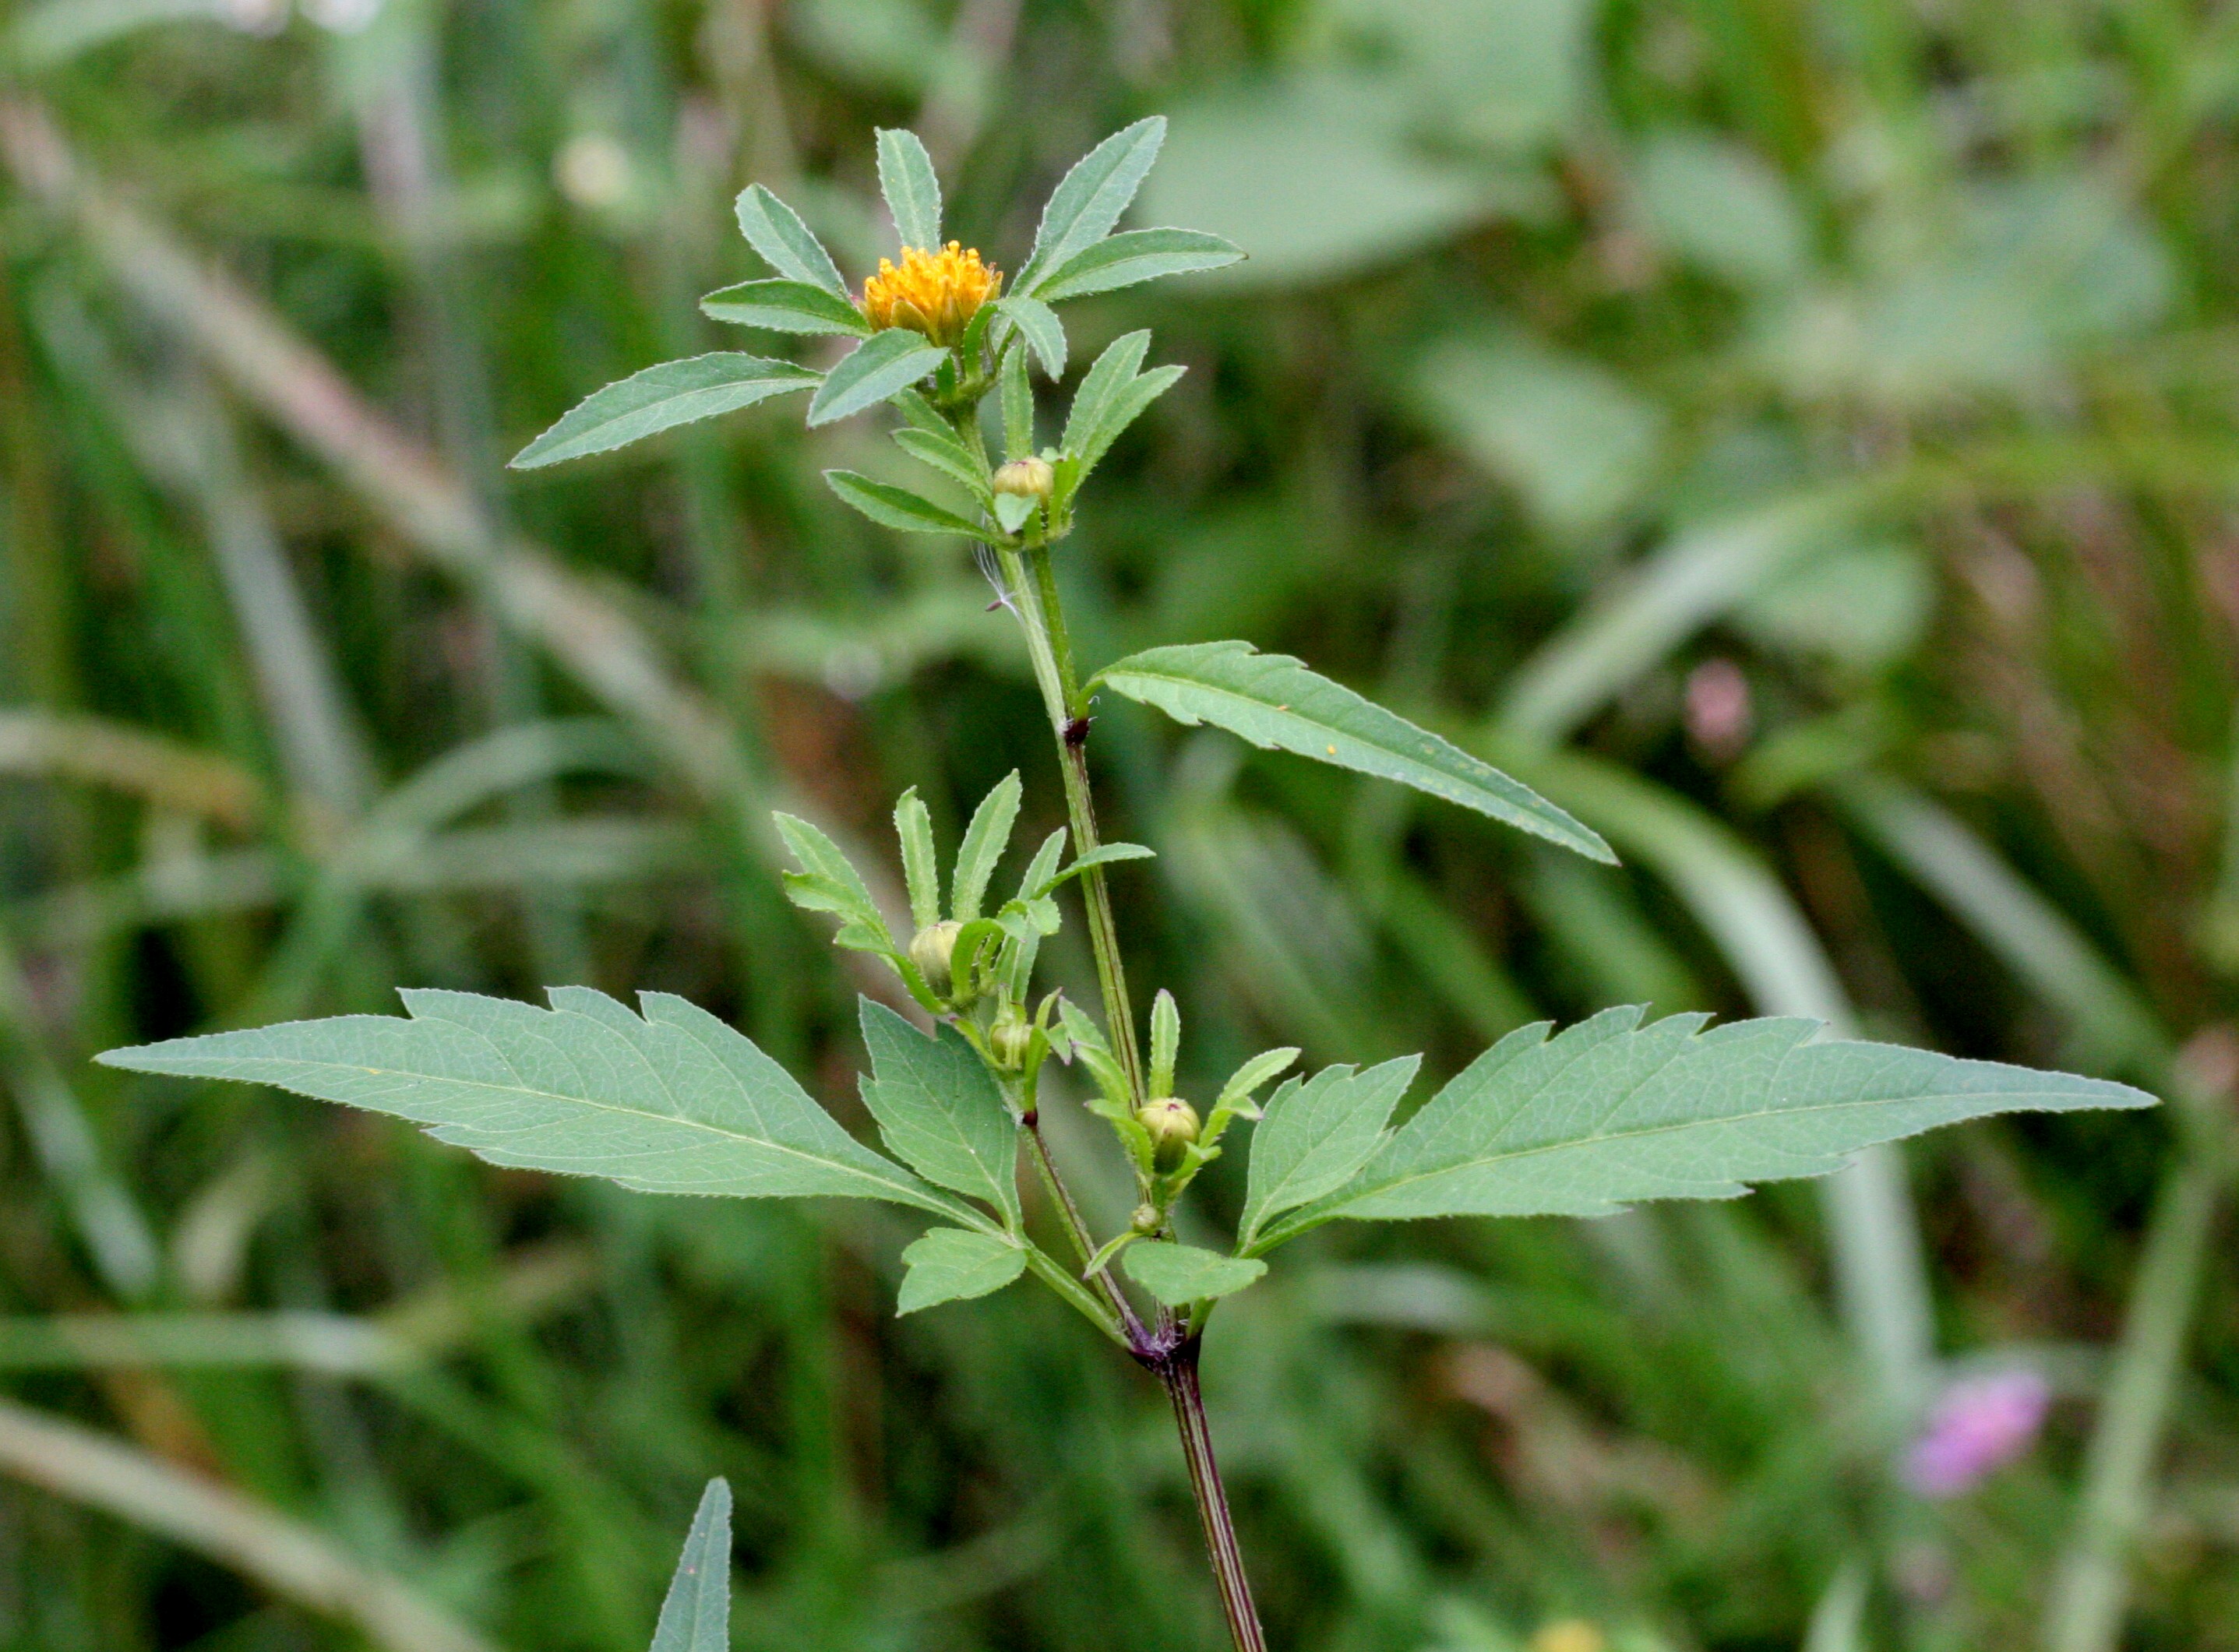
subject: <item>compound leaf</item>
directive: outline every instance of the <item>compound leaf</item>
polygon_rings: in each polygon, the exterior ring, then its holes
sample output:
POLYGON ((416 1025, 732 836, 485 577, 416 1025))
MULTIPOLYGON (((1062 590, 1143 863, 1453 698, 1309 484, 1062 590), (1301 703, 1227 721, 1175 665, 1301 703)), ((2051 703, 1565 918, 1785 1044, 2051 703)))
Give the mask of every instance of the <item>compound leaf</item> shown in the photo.
POLYGON ((1121 1255, 1128 1275, 1166 1306, 1181 1308, 1199 1301, 1226 1297, 1249 1286, 1266 1271, 1266 1263, 1254 1259, 1226 1257, 1213 1251, 1167 1241, 1133 1244, 1121 1255))
POLYGON ((606 1178, 638 1191, 741 1197, 863 1197, 909 1204, 953 1218, 971 1212, 847 1134, 778 1065, 734 1028, 675 996, 642 993, 642 1016, 588 987, 551 988, 551 1009, 456 992, 417 990, 402 993, 410 1018, 355 1015, 206 1035, 104 1053, 103 1063, 134 1071, 260 1083, 404 1118, 498 1165, 606 1178))
POLYGON ((743 408, 779 395, 817 385, 820 375, 794 363, 736 353, 721 352, 657 364, 593 393, 527 446, 509 463, 513 469, 534 468, 616 448, 669 428, 743 408))
POLYGON ((1263 748, 1279 749, 1405 785, 1488 815, 1597 860, 1613 863, 1616 859, 1601 838, 1525 785, 1286 655, 1261 654, 1246 641, 1223 641, 1153 648, 1108 667, 1096 680, 1130 699, 1157 707, 1186 726, 1208 721, 1263 748))
POLYGON ((874 1071, 862 1080, 862 1094, 889 1148, 930 1181, 993 1205, 1014 1229, 1020 1216, 1016 1172, 1016 1129, 999 1089, 979 1057, 953 1028, 942 1026, 930 1038, 891 1010, 866 998, 860 1001, 860 1025, 874 1071))
POLYGON ((936 1227, 909 1245, 901 1254, 907 1271, 898 1294, 898 1314, 906 1315, 945 1302, 984 1297, 1017 1280, 1027 1265, 1024 1249, 1000 1237, 959 1229, 936 1227))
POLYGON ((1332 1217, 1403 1219, 1449 1215, 1606 1215, 1635 1200, 1737 1197, 1752 1183, 1829 1174, 1864 1148, 1956 1122, 2003 1112, 2153 1105, 2153 1097, 2117 1083, 1859 1041, 1810 1042, 1819 1024, 1786 1017, 1749 1020, 1704 1031, 1705 1016, 1679 1015, 1642 1026, 1642 1008, 1606 1011, 1550 1038, 1546 1023, 1518 1030, 1487 1052, 1403 1125, 1351 1183, 1263 1231, 1251 1247, 1258 1252, 1332 1217))
POLYGON ((1384 1143, 1385 1123, 1419 1067, 1420 1057, 1407 1057, 1357 1072, 1352 1066, 1329 1066, 1302 1084, 1293 1079, 1271 1098, 1253 1134, 1238 1245, 1246 1251, 1269 1219, 1332 1192, 1350 1180, 1384 1143))
POLYGON ((1038 295, 1040 282, 1076 254, 1106 236, 1132 202, 1164 141, 1167 124, 1163 116, 1151 116, 1113 134, 1074 165, 1053 191, 1044 209, 1032 252, 1013 290, 1026 296, 1038 295))
POLYGON ((708 1483, 694 1518, 661 1610, 649 1652, 729 1652, 731 1515, 732 1496, 727 1481, 718 1476, 708 1483))

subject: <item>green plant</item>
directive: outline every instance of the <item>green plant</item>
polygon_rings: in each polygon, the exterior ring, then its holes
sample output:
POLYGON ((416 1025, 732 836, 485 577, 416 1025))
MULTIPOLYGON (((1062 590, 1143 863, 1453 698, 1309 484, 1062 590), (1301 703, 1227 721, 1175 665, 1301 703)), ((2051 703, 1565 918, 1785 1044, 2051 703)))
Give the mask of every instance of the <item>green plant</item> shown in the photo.
MULTIPOLYGON (((1828 1174, 1864 1148, 1993 1112, 2152 1105, 2125 1085, 1817 1036, 1817 1022, 1780 1017, 1706 1027, 1707 1018, 1613 1008, 1552 1036, 1544 1022, 1509 1033, 1395 1126, 1417 1058, 1284 1077, 1301 1052, 1278 1049, 1245 1061, 1202 1111, 1175 1093, 1181 1018, 1170 993, 1153 998, 1146 1052, 1132 1002, 1106 881, 1110 869, 1152 851, 1099 839, 1088 762, 1093 703, 1100 689, 1279 750, 1413 787, 1603 862, 1615 858, 1599 836, 1520 782, 1295 661, 1232 641, 1152 647, 1080 679, 1052 561, 1098 461, 1181 371, 1145 368, 1146 333, 1113 342, 1080 379, 1059 442, 1038 444, 1033 367, 1061 378, 1069 350, 1056 303, 1238 259, 1219 237, 1171 228, 1114 232, 1159 150, 1164 123, 1152 118, 1110 137, 1066 176, 1011 290, 973 252, 941 243, 940 189, 926 149, 907 131, 879 134, 879 176, 904 249, 855 295, 801 218, 759 184, 738 198, 741 230, 778 275, 710 295, 708 315, 767 329, 858 341, 830 369, 731 352, 659 364, 591 395, 515 458, 525 468, 593 454, 793 391, 808 392, 811 426, 894 406, 897 446, 961 492, 952 502, 845 469, 826 473, 835 494, 881 526, 967 539, 1025 637, 1060 764, 1068 820, 1032 855, 1013 897, 988 910, 988 889, 1010 844, 1023 789, 1014 772, 980 803, 944 879, 928 810, 907 792, 894 813, 911 920, 901 936, 847 853, 808 822, 780 814, 795 904, 839 919, 838 945, 874 959, 860 1020, 871 1065, 861 1093, 892 1158, 861 1144, 745 1035, 675 995, 644 993, 637 1013, 585 986, 552 988, 548 1009, 448 990, 405 992, 409 1018, 349 1015, 109 1052, 106 1064, 148 1072, 256 1082, 403 1117, 497 1164, 603 1177, 638 1191, 747 1198, 858 1197, 915 1208, 941 1222, 906 1250, 901 1311, 991 1294, 1031 1272, 1162 1382, 1172 1402, 1225 1609, 1240 1652, 1265 1646, 1213 1453, 1196 1375, 1200 1343, 1218 1303, 1255 1284, 1280 1244, 1327 1222, 1482 1215, 1608 1215, 1635 1201, 1737 1197, 1754 1183, 1828 1174), (1051 1059, 1080 1069, 1134 1176, 1138 1203, 1126 1226, 1100 1241, 1084 1222, 1040 1122, 1051 1059), (1253 1129, 1237 1241, 1228 1254, 1180 1242, 1174 1212, 1242 1122, 1253 1129), (1034 983, 1039 950, 1060 927, 1060 891, 1079 882, 1103 1018, 1034 983), (1022 1153, 1046 1204, 1031 1211, 1020 1191, 1022 1153)), ((726 1644, 726 1492, 710 1486, 654 1643, 663 1652, 708 1652, 726 1644)))

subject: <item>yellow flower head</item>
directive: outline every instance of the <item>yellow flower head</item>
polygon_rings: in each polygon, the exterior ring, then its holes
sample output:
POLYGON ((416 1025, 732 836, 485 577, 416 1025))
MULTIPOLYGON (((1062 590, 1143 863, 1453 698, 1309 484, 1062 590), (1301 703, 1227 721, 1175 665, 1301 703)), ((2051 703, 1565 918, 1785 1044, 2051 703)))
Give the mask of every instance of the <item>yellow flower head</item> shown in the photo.
POLYGON ((867 320, 877 328, 901 327, 920 332, 937 345, 953 346, 980 309, 1000 292, 1001 272, 982 262, 977 249, 964 250, 953 241, 936 254, 905 246, 900 268, 882 257, 878 274, 866 282, 861 307, 867 320))

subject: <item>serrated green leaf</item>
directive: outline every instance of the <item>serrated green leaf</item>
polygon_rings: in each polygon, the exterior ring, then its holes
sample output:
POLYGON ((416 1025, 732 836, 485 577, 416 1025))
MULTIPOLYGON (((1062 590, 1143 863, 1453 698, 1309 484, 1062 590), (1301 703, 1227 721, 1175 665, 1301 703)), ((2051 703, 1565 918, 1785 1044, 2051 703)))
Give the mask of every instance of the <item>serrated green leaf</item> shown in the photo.
POLYGON ((847 286, 827 250, 793 209, 760 183, 748 186, 736 199, 734 211, 741 233, 756 252, 784 277, 815 286, 843 300, 848 298, 847 286))
POLYGON ((862 1197, 912 1205, 956 1218, 966 1208, 849 1137, 780 1066, 735 1030, 682 999, 658 992, 641 994, 642 1018, 601 993, 573 986, 549 990, 552 1009, 455 992, 405 991, 409 1019, 361 1014, 214 1034, 108 1052, 98 1059, 129 1070, 258 1083, 404 1118, 498 1165, 602 1177, 641 1191, 744 1197, 862 1197))
POLYGON ((914 925, 920 930, 940 921, 941 906, 940 873, 929 813, 913 786, 899 798, 894 817, 901 851, 907 892, 914 925))
POLYGON ((776 395, 817 385, 819 375, 793 363, 725 351, 658 364, 593 393, 528 445, 509 463, 513 469, 534 468, 621 447, 666 429, 741 409, 776 395))
POLYGON ((876 133, 877 164, 880 187, 902 245, 932 252, 940 249, 942 206, 940 184, 930 157, 920 140, 909 130, 880 129, 876 133))
POLYGON ((1104 1034, 1086 1012, 1068 999, 1062 999, 1059 1007, 1059 1017, 1075 1054, 1097 1081, 1106 1104, 1117 1107, 1122 1116, 1132 1121, 1132 1103, 1124 1075, 1104 1034))
POLYGON ((980 1297, 1000 1290, 1020 1277, 1027 1264, 1024 1248, 995 1236, 952 1228, 933 1228, 901 1253, 907 1270, 898 1294, 898 1314, 906 1315, 944 1302, 980 1297))
POLYGON ((1244 1063, 1224 1085, 1215 1103, 1215 1110, 1230 1109, 1249 1113, 1245 1105, 1252 1093, 1291 1066, 1303 1052, 1296 1047, 1282 1047, 1259 1054, 1244 1063))
POLYGON ((1209 1251, 1165 1241, 1135 1244, 1122 1253, 1122 1264, 1130 1277, 1167 1307, 1182 1308, 1199 1301, 1226 1297, 1249 1286, 1266 1272, 1267 1264, 1256 1259, 1226 1257, 1209 1251))
POLYGON ((1259 1251, 1330 1218, 1402 1219, 1447 1215, 1605 1215, 1637 1200, 1737 1197, 1755 1183, 1831 1173, 1864 1149, 1957 1121, 2010 1111, 2149 1106, 2155 1098, 2121 1084, 1859 1041, 1810 1042, 1819 1024, 1791 1018, 1754 1019, 1704 1030, 1706 1016, 1682 1014, 1644 1026, 1636 1006, 1607 1011, 1549 1039, 1546 1023, 1518 1030, 1487 1052, 1403 1125, 1349 1184, 1270 1226, 1253 1244, 1259 1251))
POLYGON ((862 1095, 889 1148, 930 1181, 993 1205, 1014 1230, 1019 1221, 1016 1128, 994 1080, 980 1058, 953 1027, 942 1025, 929 1038, 891 1010, 867 998, 860 1000, 860 1025, 874 1070, 861 1080, 862 1095))
POLYGON ((714 320, 794 334, 869 336, 872 326, 851 302, 816 284, 788 279, 772 279, 740 283, 708 295, 700 301, 702 312, 714 320))
POLYGON ((1023 791, 1020 775, 1015 769, 990 790, 975 810, 960 846, 954 866, 952 915, 962 923, 978 919, 989 881, 1010 840, 1023 791))
POLYGON ((823 473, 828 486, 845 502, 872 521, 899 531, 955 534, 983 540, 988 537, 987 529, 903 487, 874 481, 851 470, 835 469, 823 473))
POLYGON ((996 301, 995 310, 1013 323, 1040 363, 1046 375, 1053 381, 1063 377, 1069 351, 1062 322, 1047 304, 1034 298, 1015 295, 996 301))
MULTIPOLYGON (((1066 842, 1066 828, 1060 827, 1053 830, 1039 846, 1022 879, 1018 899, 1030 909, 1049 906, 1046 892, 1054 886, 1055 876, 1066 842)), ((1052 906, 1046 915, 1038 919, 1044 933, 1054 932, 1057 915, 1052 906)))
POLYGON ((1080 467, 1079 475, 1085 478, 1116 441, 1150 405, 1183 376, 1186 369, 1179 365, 1167 365, 1143 374, 1121 388, 1102 408, 1095 424, 1086 433, 1080 447, 1073 451, 1080 467))
POLYGON ((1093 430, 1102 422, 1112 402, 1134 381, 1149 347, 1151 334, 1146 329, 1122 335, 1106 348, 1085 375, 1074 395, 1062 441, 1064 453, 1077 455, 1093 430))
POLYGON ((1018 494, 1002 494, 994 495, 994 518, 1006 534, 1016 534, 1040 508, 1040 501, 1035 498, 1018 494))
POLYGON ((910 329, 895 328, 876 332, 830 370, 811 403, 807 421, 812 428, 831 423, 874 407, 931 375, 947 357, 948 353, 910 329))
POLYGON ((1155 648, 1122 660, 1099 674, 1097 680, 1130 699, 1157 707, 1187 726, 1208 721, 1265 749, 1279 749, 1402 784, 1490 816, 1599 861, 1614 864, 1615 857, 1600 837, 1518 781, 1285 655, 1259 654, 1248 642, 1226 641, 1155 648))
POLYGON ((1171 992, 1161 987, 1154 996, 1151 1018, 1151 1060, 1149 1087, 1153 1098, 1173 1096, 1180 1033, 1179 1011, 1171 992))
POLYGON ((1015 352, 1005 356, 1000 373, 1000 408, 1004 428, 1006 459, 1013 461, 1029 456, 1033 450, 1034 422, 1034 402, 1025 354, 1015 352))
POLYGON ((954 435, 953 432, 935 432, 908 426, 891 433, 894 441, 914 458, 947 475, 970 491, 983 508, 992 508, 993 501, 985 466, 954 435))
POLYGON ((1032 252, 1013 290, 1026 296, 1037 295, 1039 282, 1080 251, 1106 237, 1133 200, 1164 141, 1167 123, 1162 116, 1153 116, 1131 125, 1104 141, 1069 170, 1045 206, 1032 252))
POLYGON ((1234 244, 1219 236, 1203 232, 1175 229, 1148 229, 1114 235, 1083 249, 1050 273, 1035 289, 1035 298, 1045 303, 1057 303, 1172 275, 1215 269, 1239 262, 1245 255, 1234 244))
POLYGON ((802 871, 786 877, 787 897, 806 908, 834 912, 873 931, 884 945, 880 950, 900 951, 880 912, 856 869, 830 838, 809 822, 778 811, 772 817, 781 837, 802 871))
POLYGON ((649 1652, 729 1652, 731 1518, 732 1496, 727 1481, 718 1476, 709 1482, 696 1510, 659 1616, 649 1652))
POLYGON ((1268 1220, 1331 1193, 1350 1180, 1381 1145, 1387 1119, 1419 1067, 1420 1057, 1407 1057, 1359 1071, 1348 1065, 1325 1068, 1306 1082, 1287 1085, 1269 1103, 1252 1135, 1246 1198, 1239 1234, 1239 1250, 1248 1251, 1268 1220))

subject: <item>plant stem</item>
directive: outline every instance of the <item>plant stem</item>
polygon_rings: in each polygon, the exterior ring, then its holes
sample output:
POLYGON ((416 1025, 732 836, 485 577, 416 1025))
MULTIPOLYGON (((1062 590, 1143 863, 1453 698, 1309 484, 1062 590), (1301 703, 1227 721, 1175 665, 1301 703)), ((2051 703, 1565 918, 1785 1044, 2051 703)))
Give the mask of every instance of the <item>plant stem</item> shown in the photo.
POLYGON ((1210 1560, 1237 1652, 1266 1652, 1266 1640, 1258 1616, 1213 1450, 1199 1381, 1199 1340, 1193 1335, 1150 1365, 1164 1384, 1173 1405, 1193 1490, 1202 1518, 1210 1560))
MULTIPOLYGON (((1098 1247, 1066 1184, 1059 1175, 1037 1123, 1023 1126, 1031 1157, 1059 1214, 1081 1265, 1085 1266, 1094 1258, 1098 1247)), ((1146 1333, 1133 1305, 1117 1287, 1106 1268, 1098 1268, 1089 1280, 1124 1327, 1130 1349, 1140 1349, 1147 1344, 1146 1333)))
MULTIPOLYGON (((1019 552, 997 547, 1000 565, 1019 605, 1035 673, 1056 738, 1076 857, 1100 846, 1084 740, 1067 737, 1082 712, 1066 627, 1046 547, 1034 547, 1025 553, 1033 564, 1033 582, 1029 586, 1019 552)), ((1137 1106, 1147 1100, 1137 1035, 1104 868, 1091 867, 1082 877, 1090 937, 1112 1045, 1137 1106)))

